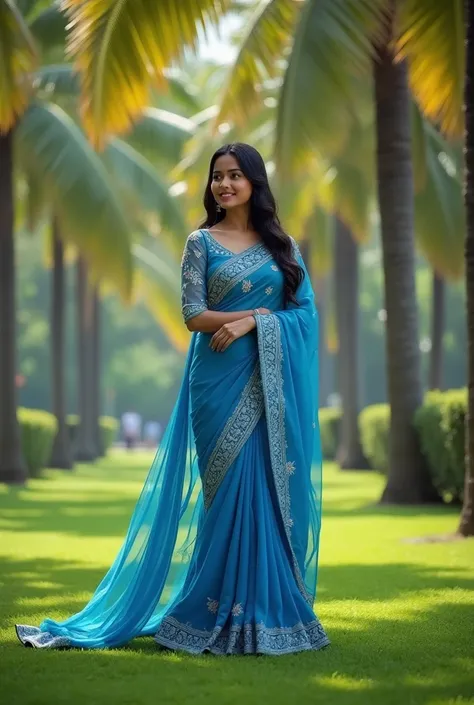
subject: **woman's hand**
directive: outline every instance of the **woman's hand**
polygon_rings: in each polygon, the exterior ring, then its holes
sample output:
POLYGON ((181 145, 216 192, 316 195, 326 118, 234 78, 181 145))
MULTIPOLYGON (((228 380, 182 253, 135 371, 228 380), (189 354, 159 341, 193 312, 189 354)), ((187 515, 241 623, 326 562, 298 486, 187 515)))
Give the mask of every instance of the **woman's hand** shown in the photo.
POLYGON ((237 339, 247 334, 257 326, 253 316, 248 316, 248 317, 229 323, 224 324, 212 337, 210 343, 211 349, 216 352, 223 352, 237 339))
POLYGON ((216 352, 223 352, 237 339, 245 335, 256 327, 256 323, 253 316, 248 316, 248 317, 229 323, 224 324, 212 337, 210 343, 210 348, 216 352))

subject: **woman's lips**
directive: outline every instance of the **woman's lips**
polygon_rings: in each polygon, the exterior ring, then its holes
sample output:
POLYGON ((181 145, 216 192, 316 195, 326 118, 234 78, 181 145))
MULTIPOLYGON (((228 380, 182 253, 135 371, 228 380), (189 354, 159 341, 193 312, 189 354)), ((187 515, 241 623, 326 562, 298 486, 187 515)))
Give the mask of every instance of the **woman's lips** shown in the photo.
POLYGON ((225 202, 231 199, 236 195, 234 194, 221 194, 220 197, 221 200, 225 202))

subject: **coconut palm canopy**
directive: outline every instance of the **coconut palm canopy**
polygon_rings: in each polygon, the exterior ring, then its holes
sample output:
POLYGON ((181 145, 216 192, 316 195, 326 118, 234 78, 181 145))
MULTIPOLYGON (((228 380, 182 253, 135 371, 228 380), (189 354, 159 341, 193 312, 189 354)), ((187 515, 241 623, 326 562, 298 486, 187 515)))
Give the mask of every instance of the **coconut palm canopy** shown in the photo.
MULTIPOLYGON (((179 263, 177 256, 188 228, 178 201, 171 196, 165 174, 181 157, 184 146, 197 128, 193 121, 171 111, 152 107, 145 108, 125 141, 115 138, 107 139, 102 155, 97 154, 87 140, 78 117, 79 81, 77 71, 69 63, 47 63, 47 58, 60 59, 64 53, 65 19, 57 4, 38 2, 13 3, 2 0, 0 4, 3 60, 0 71, 0 128, 7 132, 15 122, 15 170, 27 185, 28 227, 36 229, 49 209, 53 210, 58 220, 62 237, 77 248, 86 258, 95 277, 106 280, 128 300, 132 294, 132 278, 135 267, 141 267, 142 259, 137 258, 132 246, 144 228, 160 234, 163 242, 154 243, 153 257, 160 256, 169 261, 168 249, 175 252, 174 271, 176 279, 179 263)), ((187 335, 178 332, 179 308, 167 287, 163 286, 161 293, 166 301, 161 316, 156 301, 149 303, 174 345, 183 351, 187 345, 187 335)), ((168 79, 167 105, 183 107, 188 114, 198 110, 198 104, 175 72, 168 79)), ((141 296, 148 290, 143 283, 152 273, 146 266, 135 282, 134 297, 141 296)))

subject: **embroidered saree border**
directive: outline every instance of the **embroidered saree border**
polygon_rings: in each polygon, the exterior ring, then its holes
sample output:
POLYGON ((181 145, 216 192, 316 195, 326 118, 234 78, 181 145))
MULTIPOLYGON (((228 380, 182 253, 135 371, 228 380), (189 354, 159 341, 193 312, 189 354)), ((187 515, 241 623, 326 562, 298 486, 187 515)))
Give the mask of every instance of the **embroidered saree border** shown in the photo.
POLYGON ((235 460, 254 429, 263 412, 264 404, 260 370, 258 362, 243 391, 237 406, 229 418, 221 433, 208 461, 203 480, 203 492, 205 509, 209 508, 216 493, 230 466, 235 460))
POLYGON ((307 591, 292 545, 291 536, 291 529, 293 522, 291 515, 291 499, 287 466, 286 452, 285 401, 283 387, 283 354, 281 340, 280 324, 277 315, 256 315, 260 364, 269 442, 271 462, 276 490, 282 518, 292 557, 294 573, 300 592, 311 606, 314 598, 307 591))
POLYGON ((169 616, 164 618, 154 638, 160 644, 173 649, 182 649, 194 653, 201 653, 206 650, 216 654, 235 654, 262 653, 274 655, 280 655, 305 650, 317 650, 329 644, 330 641, 319 621, 315 620, 305 624, 301 622, 291 627, 268 627, 263 623, 255 623, 234 624, 225 628, 217 626, 209 631, 196 629, 188 624, 184 624, 169 616))
POLYGON ((258 245, 256 249, 252 249, 232 257, 228 260, 222 263, 210 277, 208 281, 208 302, 211 307, 217 305, 242 277, 246 277, 255 271, 263 264, 272 259, 271 253, 262 245, 258 245))

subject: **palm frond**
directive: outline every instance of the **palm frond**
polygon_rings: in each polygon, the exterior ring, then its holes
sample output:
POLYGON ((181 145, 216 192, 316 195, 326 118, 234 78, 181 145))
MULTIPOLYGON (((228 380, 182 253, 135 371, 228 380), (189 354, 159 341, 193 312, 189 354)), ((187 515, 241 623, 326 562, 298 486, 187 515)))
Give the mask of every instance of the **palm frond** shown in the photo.
POLYGON ((182 113, 187 116, 199 112, 202 106, 198 89, 193 85, 181 71, 174 69, 164 71, 164 75, 167 81, 167 93, 159 93, 159 102, 160 106, 164 103, 165 107, 169 110, 182 113), (172 107, 168 108, 168 102, 172 107))
POLYGON ((332 214, 317 205, 308 219, 305 227, 307 235, 311 241, 311 268, 313 273, 318 276, 326 276, 333 266, 333 252, 334 218, 332 214))
POLYGON ((291 43, 292 36, 302 5, 299 0, 260 0, 257 7, 249 19, 243 31, 244 36, 237 56, 233 65, 230 69, 220 100, 219 112, 214 125, 227 121, 244 124, 263 103, 263 94, 262 87, 265 81, 282 75, 282 62, 286 49, 291 43))
POLYGON ((45 192, 59 219, 64 237, 74 244, 87 259, 95 271, 112 281, 125 298, 129 298, 132 282, 132 262, 129 225, 119 200, 113 190, 105 167, 73 120, 57 106, 43 103, 32 105, 20 122, 16 132, 16 146, 21 164, 42 180, 45 192))
POLYGON ((354 114, 361 111, 360 76, 371 76, 371 58, 373 51, 373 40, 381 26, 386 0, 307 0, 298 24, 279 102, 276 139, 276 159, 279 173, 291 178, 314 148, 331 156, 341 151, 354 114))
POLYGON ((369 214, 371 190, 362 177, 361 173, 358 169, 346 164, 342 159, 338 168, 338 172, 333 184, 334 192, 334 199, 335 207, 341 219, 347 226, 356 240, 361 243, 367 240, 370 235, 369 220, 369 214))
POLYGON ((463 6, 463 0, 405 0, 400 6, 400 17, 401 31, 398 43, 400 57, 409 57, 409 78, 412 91, 423 111, 429 118, 438 123, 446 134, 461 136, 463 131, 463 98, 465 67, 465 57, 464 38, 465 30, 463 6))
POLYGON ((187 232, 187 225, 177 200, 170 195, 168 185, 148 161, 128 144, 117 138, 113 138, 109 142, 103 156, 105 163, 112 172, 125 195, 147 213, 154 213, 159 219, 161 227, 183 238, 187 232))
POLYGON ((462 187, 462 174, 456 166, 456 159, 451 146, 433 126, 425 118, 423 126, 424 151, 426 155, 426 172, 424 185, 415 193, 415 231, 418 246, 435 270, 446 279, 457 279, 463 274, 464 256, 465 226, 462 187))
POLYGON ((425 119, 416 102, 412 99, 411 108, 411 123, 412 161, 415 191, 419 192, 426 186, 427 172, 427 144, 425 132, 425 119))
POLYGON ((37 60, 37 55, 34 40, 22 16, 13 0, 0 0, 0 132, 7 132, 15 123, 18 118, 27 108, 31 95, 30 73, 34 70, 37 60))
POLYGON ((134 293, 135 299, 141 299, 153 315, 160 327, 176 350, 183 353, 187 351, 189 344, 189 335, 183 323, 181 311, 180 296, 180 270, 179 263, 171 257, 161 242, 157 239, 150 248, 138 243, 133 246, 133 252, 137 268, 134 287, 134 293))
POLYGON ((278 205, 280 217, 284 226, 290 234, 298 240, 307 237, 311 238, 311 232, 314 226, 308 223, 316 208, 320 208, 329 212, 333 212, 333 192, 331 184, 333 177, 327 162, 319 155, 306 163, 295 178, 287 181, 275 178, 274 190, 278 205))
POLYGON ((196 46, 199 31, 209 24, 216 23, 228 0, 159 0, 109 0, 105 2, 84 2, 80 0, 64 0, 63 5, 70 19, 69 51, 81 73, 82 81, 82 111, 85 127, 95 146, 104 147, 106 135, 126 132, 147 104, 151 85, 166 85, 165 70, 177 58, 181 56, 185 48, 196 46))
POLYGON ((369 216, 370 205, 375 196, 375 160, 369 157, 374 154, 375 144, 374 126, 372 122, 365 124, 358 120, 353 119, 343 154, 332 162, 336 173, 332 185, 333 193, 334 209, 346 224, 357 241, 362 244, 370 237, 369 216))
POLYGON ((176 166, 182 157, 184 144, 196 133, 196 124, 191 120, 165 110, 149 107, 144 110, 142 116, 126 137, 126 141, 144 156, 154 163, 165 164, 176 166))

